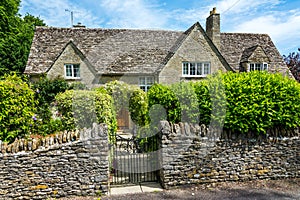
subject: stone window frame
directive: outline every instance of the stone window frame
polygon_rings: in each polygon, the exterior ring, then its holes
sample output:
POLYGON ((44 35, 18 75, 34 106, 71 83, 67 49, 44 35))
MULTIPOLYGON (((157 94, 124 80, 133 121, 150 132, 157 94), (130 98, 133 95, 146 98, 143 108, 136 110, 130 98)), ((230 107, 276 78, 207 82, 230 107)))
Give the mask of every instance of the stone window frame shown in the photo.
POLYGON ((182 76, 185 77, 205 77, 210 74, 211 74, 211 63, 209 62, 188 62, 184 61, 186 62, 182 62, 182 76))
POLYGON ((144 90, 143 91, 147 92, 154 83, 154 77, 152 76, 140 76, 139 79, 139 85, 140 89, 144 90))
POLYGON ((268 67, 269 67, 268 63, 264 62, 260 63, 256 62, 258 63, 249 63, 248 65, 248 69, 249 73, 251 71, 259 70, 257 71, 268 71, 268 67))
POLYGON ((77 64, 73 63, 67 63, 65 64, 64 65, 65 78, 68 79, 78 79, 82 78, 80 76, 80 64, 76 63, 77 64), (70 67, 69 69, 72 71, 68 71, 68 67, 70 67), (78 71, 75 71, 77 67, 78 71), (70 74, 69 76, 69 72, 71 72, 70 74))

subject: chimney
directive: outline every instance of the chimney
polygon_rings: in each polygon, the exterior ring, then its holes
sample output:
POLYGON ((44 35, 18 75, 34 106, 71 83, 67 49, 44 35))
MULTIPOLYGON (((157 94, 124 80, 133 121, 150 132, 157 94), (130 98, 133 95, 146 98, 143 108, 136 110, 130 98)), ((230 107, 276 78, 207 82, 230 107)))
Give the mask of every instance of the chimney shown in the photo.
POLYGON ((211 12, 210 10, 210 15, 206 20, 206 32, 209 37, 213 42, 215 46, 219 49, 220 47, 220 39, 221 41, 220 34, 220 14, 218 13, 216 13, 216 9, 215 6, 211 12))
POLYGON ((73 25, 73 28, 85 28, 87 27, 79 22, 75 25, 73 25))

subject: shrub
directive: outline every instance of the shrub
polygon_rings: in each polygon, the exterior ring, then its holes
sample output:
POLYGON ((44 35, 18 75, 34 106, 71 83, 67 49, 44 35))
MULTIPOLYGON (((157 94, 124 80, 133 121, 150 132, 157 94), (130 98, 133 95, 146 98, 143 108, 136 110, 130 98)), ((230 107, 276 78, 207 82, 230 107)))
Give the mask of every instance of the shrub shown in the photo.
POLYGON ((68 130, 80 129, 84 127, 91 127, 93 123, 106 123, 108 127, 110 135, 115 134, 117 125, 116 124, 116 119, 115 112, 113 106, 112 98, 107 94, 100 91, 95 91, 77 90, 79 91, 71 90, 67 90, 66 92, 58 94, 56 97, 56 105, 61 116, 62 121, 64 127, 68 130))
POLYGON ((197 96, 191 83, 187 82, 180 82, 170 86, 170 88, 173 92, 177 98, 180 104, 180 108, 181 112, 180 117, 181 115, 181 122, 198 123, 199 123, 199 108, 198 103, 197 96))
POLYGON ((32 129, 32 132, 36 134, 44 135, 51 134, 55 132, 63 130, 63 128, 61 125, 60 119, 52 119, 51 104, 55 99, 55 97, 58 93, 63 92, 69 88, 69 86, 67 82, 63 79, 58 78, 56 79, 50 80, 46 77, 42 77, 38 82, 33 83, 31 87, 35 92, 35 97, 37 104, 36 121, 32 129))
POLYGON ((157 84, 152 85, 148 92, 147 92, 149 103, 149 110, 153 106, 158 104, 159 105, 163 106, 164 109, 167 114, 167 120, 174 123, 180 122, 181 118, 181 112, 179 99, 178 99, 173 91, 167 86, 161 85, 163 84, 159 84, 155 83, 157 84))
POLYGON ((209 125, 209 124, 211 120, 211 115, 212 105, 211 103, 209 90, 207 81, 199 81, 195 82, 190 83, 193 87, 196 95, 199 108, 199 123, 202 124, 209 125))
POLYGON ((299 126, 300 118, 300 85, 294 80, 284 77, 280 74, 272 74, 265 72, 252 72, 248 73, 226 73, 222 75, 222 77, 226 91, 227 103, 226 121, 223 127, 243 133, 252 132, 256 132, 257 134, 264 133, 269 129, 280 126, 286 128, 293 128, 299 126))
POLYGON ((134 123, 139 126, 144 126, 149 124, 148 109, 148 99, 147 95, 144 91, 140 89, 135 89, 137 90, 133 91, 130 97, 129 102, 129 109, 131 118, 134 123))
POLYGON ((112 97, 114 101, 114 106, 116 110, 116 112, 119 112, 122 108, 128 110, 129 108, 129 100, 133 92, 134 91, 138 89, 138 87, 133 85, 130 85, 121 81, 112 81, 106 84, 105 84, 104 88, 111 97, 112 95, 112 97))
POLYGON ((34 96, 34 92, 30 88, 28 84, 15 75, 9 75, 11 76, 6 76, 4 80, 0 80, 0 134, 0 139, 7 142, 12 142, 17 137, 23 137, 29 133, 30 127, 34 122, 35 105, 34 96))

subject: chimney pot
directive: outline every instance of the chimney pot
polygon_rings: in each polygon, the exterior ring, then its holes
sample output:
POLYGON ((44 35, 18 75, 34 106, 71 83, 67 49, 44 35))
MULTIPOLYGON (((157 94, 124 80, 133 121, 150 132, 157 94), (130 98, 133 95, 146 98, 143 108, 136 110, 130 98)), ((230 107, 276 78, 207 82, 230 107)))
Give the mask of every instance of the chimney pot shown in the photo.
POLYGON ((85 28, 87 27, 80 22, 79 22, 75 25, 72 26, 75 28, 85 28))

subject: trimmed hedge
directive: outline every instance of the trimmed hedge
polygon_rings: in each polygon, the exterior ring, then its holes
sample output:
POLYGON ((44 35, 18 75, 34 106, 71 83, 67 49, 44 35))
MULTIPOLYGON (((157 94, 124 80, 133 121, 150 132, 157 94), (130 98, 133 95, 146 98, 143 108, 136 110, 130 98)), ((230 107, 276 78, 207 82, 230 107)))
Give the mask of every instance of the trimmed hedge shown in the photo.
POLYGON ((11 76, 6 76, 4 80, 0 80, 0 100, 0 140, 7 142, 12 142, 18 137, 20 138, 24 136, 29 133, 30 129, 34 122, 35 105, 34 96, 34 92, 30 89, 29 85, 16 75, 9 75, 11 76))
POLYGON ((187 122, 203 124, 242 133, 266 134, 268 130, 279 129, 277 128, 289 130, 300 126, 300 85, 296 81, 283 76, 280 74, 273 74, 265 72, 254 71, 247 73, 235 73, 231 72, 223 73, 219 73, 209 76, 205 79, 200 81, 186 83, 184 82, 174 84, 169 86, 158 84, 154 84, 147 93, 149 102, 149 110, 158 108, 156 114, 161 112, 162 114, 166 112, 168 121, 175 123, 182 121, 187 122))
POLYGON ((222 78, 226 93, 227 105, 226 120, 224 126, 225 128, 243 133, 251 132, 262 133, 266 133, 267 130, 278 127, 289 129, 294 128, 299 126, 300 118, 300 85, 294 80, 289 79, 288 77, 284 77, 280 74, 272 74, 265 72, 259 72, 256 71, 248 73, 228 73, 222 74, 222 78))
POLYGON ((58 94, 55 99, 56 99, 56 105, 58 110, 61 115, 61 120, 65 129, 69 130, 80 129, 84 127, 91 127, 93 123, 106 123, 108 127, 110 135, 115 134, 117 127, 116 117, 111 96, 102 91, 73 90, 67 90, 66 92, 58 94))

